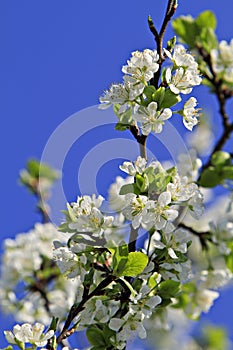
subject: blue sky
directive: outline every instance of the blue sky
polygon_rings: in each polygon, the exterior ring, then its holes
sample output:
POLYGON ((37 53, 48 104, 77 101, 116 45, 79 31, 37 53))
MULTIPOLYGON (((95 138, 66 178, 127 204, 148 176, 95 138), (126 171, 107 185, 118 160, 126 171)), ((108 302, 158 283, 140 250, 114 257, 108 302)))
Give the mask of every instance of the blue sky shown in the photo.
MULTIPOLYGON (((22 187, 17 184, 18 173, 29 157, 40 158, 46 143, 57 126, 71 115, 87 107, 97 104, 99 95, 114 81, 121 81, 121 67, 134 49, 154 48, 154 41, 147 27, 147 16, 151 15, 156 25, 160 25, 166 1, 148 0, 144 2, 131 0, 114 2, 105 0, 100 1, 82 0, 36 0, 1 0, 0 5, 0 24, 1 68, 0 89, 1 101, 0 105, 1 121, 1 206, 1 239, 12 237, 17 233, 28 230, 39 218, 34 209, 35 202, 22 187)), ((212 10, 218 15, 218 26, 217 33, 220 39, 230 40, 233 35, 232 18, 232 0, 194 0, 180 0, 177 15, 184 14, 196 15, 207 8, 212 10)), ((88 134, 82 145, 73 147, 64 164, 64 186, 67 197, 74 200, 76 193, 76 170, 75 150, 78 157, 85 152, 85 147, 90 148, 96 135, 88 134)), ((212 319, 228 325, 233 338, 233 330, 230 323, 231 317, 227 311, 230 307, 230 292, 225 292, 223 298, 216 302, 216 308, 209 314, 212 319)), ((212 97, 208 97, 203 89, 197 89, 195 93, 199 101, 199 106, 209 111, 216 110, 217 105, 212 97)), ((4 316, 0 316, 3 320, 0 327, 0 341, 2 331, 9 324, 4 316)), ((216 120, 215 127, 216 136, 219 133, 219 124, 216 120)), ((167 40, 173 35, 170 29, 167 34, 167 40)), ((183 133, 183 127, 178 122, 178 127, 183 133)), ((105 131, 100 131, 104 141, 105 131)), ((104 188, 100 178, 100 188, 104 188)), ((214 119, 217 112, 212 112, 214 119)), ((111 178, 116 175, 111 173, 111 178)))

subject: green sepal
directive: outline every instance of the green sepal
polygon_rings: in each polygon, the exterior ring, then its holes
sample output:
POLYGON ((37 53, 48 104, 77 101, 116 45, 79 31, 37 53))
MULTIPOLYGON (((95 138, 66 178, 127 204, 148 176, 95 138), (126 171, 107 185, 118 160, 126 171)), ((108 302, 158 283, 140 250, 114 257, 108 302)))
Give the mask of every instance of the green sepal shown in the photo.
POLYGON ((176 36, 174 36, 174 37, 169 40, 168 40, 166 49, 170 52, 172 51, 176 43, 176 36))
POLYGON ((50 324, 49 329, 49 330, 53 330, 56 331, 57 329, 57 327, 59 322, 59 318, 58 317, 54 317, 53 315, 52 320, 50 324))

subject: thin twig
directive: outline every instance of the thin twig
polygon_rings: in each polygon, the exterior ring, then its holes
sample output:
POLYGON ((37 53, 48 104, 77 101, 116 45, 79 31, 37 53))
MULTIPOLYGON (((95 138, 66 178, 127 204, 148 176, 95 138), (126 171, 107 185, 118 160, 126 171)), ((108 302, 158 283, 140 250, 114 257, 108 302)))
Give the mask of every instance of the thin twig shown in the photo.
POLYGON ((78 304, 74 304, 70 310, 64 326, 60 334, 57 339, 57 343, 60 343, 65 339, 72 334, 73 334, 74 328, 74 327, 69 328, 74 318, 83 310, 85 303, 93 297, 96 296, 100 295, 103 291, 110 283, 114 281, 115 277, 116 276, 110 275, 103 280, 102 280, 96 288, 89 294, 83 297, 82 301, 78 304))
POLYGON ((129 242, 128 246, 129 252, 134 252, 136 249, 136 243, 138 236, 138 229, 134 229, 132 225, 131 224, 131 228, 129 242))
POLYGON ((211 234, 212 233, 208 231, 200 232, 195 230, 191 227, 188 226, 183 223, 179 223, 178 227, 187 230, 192 234, 198 237, 202 246, 204 250, 207 250, 208 246, 207 245, 207 241, 210 240, 211 234))
POLYGON ((137 126, 133 125, 129 127, 129 129, 139 145, 140 155, 143 158, 147 159, 146 145, 147 137, 146 135, 140 134, 139 129, 137 126))
POLYGON ((148 17, 148 22, 149 28, 154 37, 156 44, 159 57, 158 64, 159 64, 159 68, 157 72, 155 72, 154 77, 151 79, 150 84, 153 85, 157 89, 159 85, 159 80, 161 75, 161 71, 162 65, 165 59, 163 55, 163 41, 166 30, 169 23, 171 19, 175 13, 177 6, 177 1, 175 0, 169 0, 164 19, 159 34, 158 32, 154 25, 153 21, 151 17, 148 17))

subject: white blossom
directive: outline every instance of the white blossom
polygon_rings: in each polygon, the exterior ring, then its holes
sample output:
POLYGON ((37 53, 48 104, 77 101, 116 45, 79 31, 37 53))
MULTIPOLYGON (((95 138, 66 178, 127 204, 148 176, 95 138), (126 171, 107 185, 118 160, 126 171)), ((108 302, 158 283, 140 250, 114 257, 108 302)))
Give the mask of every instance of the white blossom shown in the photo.
POLYGON ((26 323, 21 326, 17 324, 18 325, 15 325, 13 329, 13 333, 10 331, 4 331, 5 336, 8 342, 12 344, 16 344, 16 340, 23 343, 29 343, 34 344, 39 347, 42 347, 46 345, 48 339, 49 339, 54 335, 54 331, 50 329, 47 333, 43 333, 45 327, 44 325, 40 323, 35 323, 34 325, 28 324, 30 323, 26 323))
POLYGON ((202 311, 205 313, 207 313, 212 306, 215 299, 216 299, 219 297, 219 293, 215 291, 212 290, 199 288, 196 292, 194 296, 194 300, 195 300, 197 306, 194 312, 194 314, 197 318, 202 311))
POLYGON ((157 230, 163 229, 166 225, 168 221, 173 221, 178 216, 178 212, 177 210, 170 207, 169 204, 171 204, 171 193, 167 191, 162 193, 158 197, 157 201, 149 200, 146 205, 143 217, 143 221, 147 226, 148 224, 148 229, 153 227, 157 230))
POLYGON ((215 244, 217 244, 220 253, 224 255, 229 255, 231 251, 231 249, 227 246, 227 242, 232 240, 233 236, 233 222, 229 221, 225 218, 221 218, 217 223, 218 224, 214 224, 213 222, 208 223, 212 234, 212 239, 215 244))
POLYGON ((195 149, 191 149, 188 154, 183 154, 183 153, 178 156, 178 162, 177 166, 180 176, 187 176, 189 180, 191 180, 195 181, 197 178, 199 173, 198 171, 201 167, 202 166, 202 162, 201 159, 198 158, 195 149))
POLYGON ((226 285, 232 278, 232 273, 227 269, 217 269, 213 270, 209 270, 211 271, 203 270, 201 273, 200 279, 202 288, 211 289, 215 289, 220 288, 226 285))
POLYGON ((120 169, 125 172, 131 176, 135 176, 136 174, 137 173, 142 174, 146 168, 147 163, 146 159, 139 156, 135 162, 134 163, 126 161, 122 164, 124 165, 120 165, 120 169))
POLYGON ((192 131, 193 127, 198 124, 198 118, 199 112, 198 114, 199 109, 195 109, 197 102, 196 98, 192 97, 184 104, 183 115, 183 122, 185 126, 188 130, 192 131))
POLYGON ((127 102, 130 101, 130 91, 124 84, 120 84, 114 83, 116 84, 112 84, 110 88, 104 92, 103 97, 102 95, 99 99, 101 103, 99 107, 102 109, 105 109, 109 107, 113 104, 120 104, 121 106, 125 106, 126 109, 127 105, 127 102))
POLYGON ((175 45, 172 55, 168 50, 164 50, 167 56, 174 62, 177 67, 196 68, 197 68, 197 63, 192 55, 188 53, 187 52, 184 46, 179 44, 180 45, 175 45))
POLYGON ((171 68, 167 68, 165 73, 166 81, 168 84, 171 90, 174 94, 180 94, 178 93, 187 94, 191 93, 193 87, 197 85, 200 85, 201 81, 201 79, 199 76, 199 71, 196 69, 186 69, 182 67, 177 68, 174 73, 173 75, 172 72, 171 68))
POLYGON ((211 58, 214 71, 222 77, 226 82, 232 83, 233 81, 233 39, 232 39, 229 44, 224 40, 219 43, 219 45, 218 49, 215 49, 211 50, 211 58))
POLYGON ((177 173, 173 178, 173 182, 168 183, 167 188, 167 192, 168 190, 171 194, 172 198, 174 201, 187 201, 195 194, 198 189, 198 186, 194 183, 189 181, 187 176, 180 177, 177 173))
POLYGON ((172 92, 176 94, 182 93, 183 94, 189 94, 194 86, 200 85, 202 79, 200 78, 199 74, 198 65, 194 58, 191 54, 187 53, 186 49, 181 45, 176 45, 173 50, 173 54, 165 50, 166 55, 172 60, 174 64, 174 68, 167 68, 165 75, 167 82, 172 92))
POLYGON ((135 81, 135 83, 140 82, 145 83, 152 79, 155 72, 157 72, 159 68, 159 66, 157 62, 159 58, 158 54, 156 51, 148 50, 150 49, 146 49, 142 52, 138 51, 132 52, 132 57, 127 61, 127 65, 123 66, 122 71, 124 73, 131 76, 135 81))
POLYGON ((161 133, 164 123, 165 119, 166 120, 172 117, 172 112, 169 108, 161 109, 163 110, 158 110, 158 106, 157 102, 152 101, 147 107, 141 107, 138 109, 138 113, 134 115, 134 118, 141 123, 142 127, 142 133, 147 136, 150 132, 161 133))
POLYGON ((104 230, 111 226, 113 221, 113 216, 104 216, 98 208, 101 206, 103 199, 102 195, 97 197, 93 196, 92 197, 88 196, 78 197, 78 198, 76 203, 71 203, 71 207, 68 203, 68 212, 72 221, 69 225, 69 229, 75 230, 80 233, 92 233, 93 237, 102 237, 104 233, 104 230))
POLYGON ((138 196, 132 193, 128 193, 125 197, 127 205, 123 211, 123 213, 128 220, 132 220, 132 225, 134 229, 138 228, 142 222, 143 220, 144 215, 146 215, 146 211, 144 210, 145 206, 148 201, 148 197, 146 196, 138 195, 138 196))
POLYGON ((69 278, 73 278, 79 276, 83 282, 86 273, 87 273, 84 267, 87 261, 87 259, 85 255, 79 255, 75 254, 72 250, 72 247, 71 249, 66 246, 60 246, 55 249, 53 255, 54 259, 56 262, 62 274, 63 274, 69 278))
MULTIPOLYGON (((109 197, 108 198, 111 209, 112 209, 116 212, 118 212, 125 208, 126 203, 125 199, 125 195, 121 195, 119 194, 122 186, 133 183, 133 181, 134 181, 132 176, 129 176, 125 179, 120 176, 117 176, 115 181, 109 188, 108 193, 109 197)), ((122 168, 128 170, 127 169, 127 166, 124 167, 122 168)))

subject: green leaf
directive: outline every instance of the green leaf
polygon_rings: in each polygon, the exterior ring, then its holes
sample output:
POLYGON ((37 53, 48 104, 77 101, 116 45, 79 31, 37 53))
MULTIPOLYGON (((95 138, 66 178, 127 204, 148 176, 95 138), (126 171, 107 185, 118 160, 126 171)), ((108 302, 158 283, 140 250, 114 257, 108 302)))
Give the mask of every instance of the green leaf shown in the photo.
POLYGON ((167 280, 160 283, 158 292, 161 298, 164 299, 169 299, 176 296, 180 291, 180 283, 176 281, 171 280, 167 280))
POLYGON ((136 181, 136 185, 137 187, 140 191, 140 193, 141 193, 145 192, 148 188, 148 179, 146 174, 141 175, 137 173, 135 177, 136 181))
POLYGON ((231 163, 231 157, 229 153, 222 151, 217 151, 212 155, 211 160, 212 165, 216 166, 217 167, 221 167, 226 165, 230 165, 231 163))
POLYGON ((172 22, 172 26, 175 32, 180 38, 183 42, 187 43, 190 47, 190 48, 194 48, 195 47, 196 39, 199 34, 199 30, 196 24, 194 19, 190 16, 182 16, 178 18, 177 18, 172 22))
POLYGON ((221 171, 221 177, 224 179, 228 179, 233 180, 233 165, 229 166, 224 166, 221 171))
POLYGON ((165 108, 169 108, 175 105, 179 102, 181 101, 181 99, 179 95, 173 93, 170 89, 166 89, 165 91, 164 98, 160 104, 159 107, 161 109, 165 108))
POLYGON ((208 344, 208 349, 220 350, 227 349, 228 347, 227 342, 228 344, 227 338, 227 334, 225 329, 223 328, 212 326, 208 326, 204 328, 202 333, 203 333, 204 342, 208 344))
POLYGON ((120 108, 120 105, 114 105, 114 113, 115 113, 119 120, 119 124, 123 125, 127 125, 127 126, 132 124, 132 109, 131 107, 129 108, 125 111, 121 113, 119 112, 120 108))
POLYGON ((58 229, 60 232, 69 233, 73 233, 76 231, 69 228, 69 223, 65 222, 61 224, 58 228, 58 229))
POLYGON ((149 85, 151 86, 146 86, 143 91, 143 92, 146 96, 150 103, 152 100, 152 95, 155 93, 156 89, 153 85, 149 85))
POLYGON ((200 186, 208 188, 214 187, 220 184, 221 180, 221 178, 215 168, 210 166, 210 167, 206 169, 202 172, 201 177, 198 183, 200 186))
POLYGON ((213 29, 209 28, 203 28, 199 36, 196 41, 201 46, 202 46, 209 54, 212 49, 216 49, 218 46, 218 41, 214 32, 213 29))
POLYGON ((158 106, 159 110, 160 108, 160 104, 161 106, 163 99, 164 101, 165 92, 165 88, 163 87, 161 87, 155 91, 152 95, 152 97, 153 101, 157 102, 158 106))
POLYGON ((200 29, 206 27, 206 28, 210 28, 214 30, 216 29, 216 22, 217 24, 216 18, 213 12, 209 10, 205 10, 207 11, 202 12, 196 19, 195 21, 197 25, 200 29))
POLYGON ((124 131, 128 129, 129 125, 130 124, 126 124, 118 123, 115 125, 115 130, 122 131, 124 131))
POLYGON ((135 184, 133 183, 131 184, 123 185, 120 190, 119 194, 122 195, 124 195, 130 193, 134 193, 135 191, 135 184))
POLYGON ((101 330, 94 325, 88 327, 86 333, 86 335, 90 344, 98 348, 99 350, 102 346, 104 348, 106 345, 105 338, 102 330, 101 330))
POLYGON ((124 283, 130 291, 133 296, 135 297, 137 294, 137 293, 134 289, 132 285, 125 279, 124 279, 121 275, 120 280, 124 282, 124 283))
POLYGON ((217 47, 217 39, 215 35, 214 31, 216 27, 216 19, 214 14, 210 11, 203 11, 195 20, 190 16, 182 16, 174 20, 172 24, 173 28, 177 35, 181 38, 183 42, 187 43, 191 49, 195 48, 197 43, 203 47, 204 47, 207 52, 216 47, 217 47))
POLYGON ((143 272, 148 263, 148 256, 141 252, 130 252, 128 256, 128 258, 123 270, 121 271, 121 275, 119 276, 125 276, 132 277, 137 275, 143 272))
POLYGON ((128 259, 128 248, 127 244, 124 243, 126 242, 120 242, 120 245, 117 247, 111 248, 109 249, 113 255, 113 261, 112 263, 113 267, 113 271, 116 276, 120 276, 123 274, 121 274, 124 269, 125 266, 128 259))

